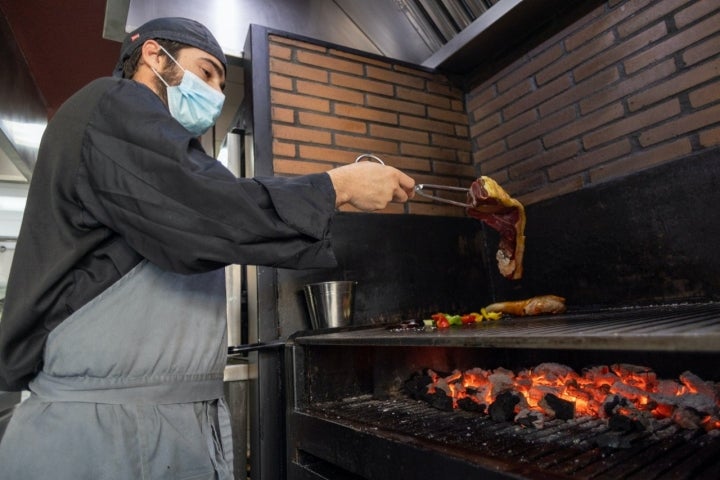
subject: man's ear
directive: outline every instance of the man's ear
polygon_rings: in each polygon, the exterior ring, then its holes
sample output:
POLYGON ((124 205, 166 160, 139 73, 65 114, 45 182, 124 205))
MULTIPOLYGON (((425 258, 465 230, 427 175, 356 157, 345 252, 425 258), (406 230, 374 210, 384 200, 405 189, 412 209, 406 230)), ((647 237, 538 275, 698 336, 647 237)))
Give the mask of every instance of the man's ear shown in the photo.
POLYGON ((143 65, 154 68, 156 70, 161 70, 162 63, 161 56, 162 50, 159 44, 154 39, 149 39, 144 42, 141 48, 141 56, 139 60, 139 66, 143 65))

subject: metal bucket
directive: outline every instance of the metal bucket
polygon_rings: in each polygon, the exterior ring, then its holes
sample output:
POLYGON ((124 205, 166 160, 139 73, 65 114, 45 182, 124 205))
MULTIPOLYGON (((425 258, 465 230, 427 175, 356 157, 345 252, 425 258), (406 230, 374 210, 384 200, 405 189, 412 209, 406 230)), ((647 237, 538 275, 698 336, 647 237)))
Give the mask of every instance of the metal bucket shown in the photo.
POLYGON ((313 329, 331 328, 349 326, 352 322, 354 307, 354 294, 357 281, 329 281, 304 285, 304 290, 311 323, 313 329))

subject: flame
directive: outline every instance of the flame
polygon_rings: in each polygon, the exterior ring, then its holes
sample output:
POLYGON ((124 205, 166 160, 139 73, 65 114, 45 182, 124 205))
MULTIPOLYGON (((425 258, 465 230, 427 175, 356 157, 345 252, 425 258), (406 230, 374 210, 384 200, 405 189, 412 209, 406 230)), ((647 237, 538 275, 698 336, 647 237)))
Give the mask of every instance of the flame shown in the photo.
POLYGON ((681 418, 681 422, 693 424, 692 415, 685 413, 695 409, 698 404, 708 406, 704 418, 698 417, 696 426, 708 431, 720 428, 720 400, 717 393, 719 387, 688 372, 684 373, 679 380, 658 379, 656 374, 648 368, 624 364, 591 367, 580 374, 561 364, 545 363, 532 368, 515 372, 502 368, 491 370, 476 368, 464 371, 456 370, 444 377, 428 369, 432 382, 426 391, 431 394, 440 389, 453 399, 453 407, 458 409, 458 400, 467 398, 481 405, 490 406, 500 392, 511 390, 521 395, 521 400, 515 408, 516 414, 525 409, 536 411, 552 418, 553 412, 549 410, 543 401, 549 393, 573 405, 575 416, 607 417, 614 414, 624 415, 636 419, 646 415, 656 419, 681 418))

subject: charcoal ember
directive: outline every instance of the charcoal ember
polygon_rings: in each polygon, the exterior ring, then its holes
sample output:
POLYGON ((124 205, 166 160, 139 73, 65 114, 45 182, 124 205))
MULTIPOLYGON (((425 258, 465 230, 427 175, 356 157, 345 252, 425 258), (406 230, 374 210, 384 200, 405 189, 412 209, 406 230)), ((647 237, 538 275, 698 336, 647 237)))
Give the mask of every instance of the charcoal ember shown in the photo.
POLYGON ((644 431, 645 429, 644 425, 640 421, 621 414, 612 414, 608 420, 608 428, 613 431, 626 433, 638 431, 644 431))
POLYGON ((558 419, 565 420, 573 419, 575 415, 575 407, 574 403, 568 401, 560 398, 555 395, 550 393, 545 395, 541 401, 540 404, 550 415, 558 419))
POLYGON ((488 408, 488 413, 492 420, 498 422, 509 421, 513 420, 515 413, 514 414, 515 407, 520 401, 519 396, 511 391, 507 390, 497 395, 496 399, 488 408))
POLYGON ((545 418, 543 414, 539 412, 525 408, 520 410, 514 418, 515 422, 523 426, 539 429, 542 429, 544 426, 544 422, 545 418))
POLYGON ((424 400, 430 404, 434 408, 444 411, 453 411, 453 401, 452 397, 448 396, 441 390, 436 390, 435 393, 430 394, 426 394, 424 400))
POLYGON ((471 398, 465 397, 458 400, 457 403, 459 408, 466 411, 480 413, 485 413, 486 405, 479 403, 471 398))
POLYGON ((427 393, 428 386, 432 383, 432 378, 424 372, 416 372, 408 379, 403 384, 403 390, 410 398, 418 400, 424 400, 427 393))
POLYGON ((608 395, 605 400, 603 404, 603 411, 606 417, 609 417, 613 415, 617 407, 626 406, 628 402, 623 398, 618 395, 608 395))
POLYGON ((715 400, 716 394, 714 386, 712 382, 707 382, 703 380, 698 376, 688 371, 684 371, 679 377, 680 381, 694 392, 701 396, 705 396, 715 400))
POLYGON ((701 429, 704 416, 694 409, 690 407, 680 406, 673 411, 672 417, 673 421, 683 428, 691 430, 701 429))
POLYGON ((551 382, 560 382, 570 378, 577 378, 577 373, 571 368, 563 364, 550 362, 546 362, 538 365, 531 370, 536 376, 540 376, 551 382))

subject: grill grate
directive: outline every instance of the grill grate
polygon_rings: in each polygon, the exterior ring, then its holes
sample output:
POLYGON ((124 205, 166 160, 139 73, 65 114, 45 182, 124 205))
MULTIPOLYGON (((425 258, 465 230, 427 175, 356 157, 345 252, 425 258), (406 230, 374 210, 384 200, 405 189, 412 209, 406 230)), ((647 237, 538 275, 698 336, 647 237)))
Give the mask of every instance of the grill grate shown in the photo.
POLYGON ((353 428, 374 431, 376 435, 409 436, 412 440, 433 448, 442 448, 473 463, 506 461, 516 465, 520 463, 542 478, 633 479, 684 479, 720 478, 720 439, 703 433, 683 431, 669 421, 652 433, 621 433, 609 431, 602 419, 581 418, 570 421, 553 420, 540 430, 526 428, 510 423, 496 423, 487 417, 462 411, 445 412, 431 408, 423 402, 400 398, 379 401, 368 394, 335 402, 315 404, 306 413, 353 428), (599 447, 607 444, 608 435, 617 441, 617 448, 599 447))
POLYGON ((595 310, 591 312, 572 312, 560 315, 529 317, 507 317, 497 321, 485 322, 467 327, 456 327, 431 331, 423 330, 400 331, 383 327, 352 329, 298 337, 294 340, 301 345, 397 345, 526 348, 625 350, 646 351, 650 350, 688 352, 720 352, 720 304, 689 304, 595 310))

